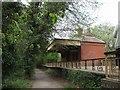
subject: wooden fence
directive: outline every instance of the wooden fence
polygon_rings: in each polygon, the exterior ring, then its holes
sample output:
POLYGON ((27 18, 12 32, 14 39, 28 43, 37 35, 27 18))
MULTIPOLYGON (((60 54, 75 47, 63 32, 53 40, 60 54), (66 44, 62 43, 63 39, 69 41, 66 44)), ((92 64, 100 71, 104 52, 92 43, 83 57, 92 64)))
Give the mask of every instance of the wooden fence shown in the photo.
POLYGON ((120 54, 120 51, 114 51, 110 52, 105 52, 106 57, 105 64, 106 68, 105 66, 105 74, 107 79, 110 79, 120 81, 120 58, 118 58, 117 59, 116 54, 120 54))
POLYGON ((91 59, 87 60, 75 61, 66 61, 58 62, 48 63, 44 66, 55 67, 67 68, 70 69, 68 68, 72 69, 70 68, 77 69, 85 70, 92 71, 105 72, 105 58, 99 58, 97 59, 91 59))
MULTIPOLYGON (((116 65, 116 60, 117 60, 119 59, 115 57, 115 54, 107 53, 107 52, 105 53, 107 57, 105 58, 91 59, 87 60, 75 61, 66 61, 60 62, 46 63, 45 66, 50 67, 57 67, 71 69, 76 69, 83 70, 89 72, 93 72, 98 73, 105 74, 106 78, 109 79, 120 81, 120 67, 116 65)), ((118 64, 120 64, 119 62, 118 64)))

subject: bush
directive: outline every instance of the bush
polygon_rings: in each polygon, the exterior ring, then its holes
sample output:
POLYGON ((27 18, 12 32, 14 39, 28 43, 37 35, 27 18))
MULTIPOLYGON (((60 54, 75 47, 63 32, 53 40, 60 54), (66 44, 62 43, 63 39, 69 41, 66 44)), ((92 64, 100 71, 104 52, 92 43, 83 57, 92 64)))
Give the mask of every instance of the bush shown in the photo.
POLYGON ((60 59, 60 55, 59 54, 54 52, 55 53, 48 53, 45 58, 46 61, 44 62, 53 62, 61 60, 60 59))
POLYGON ((31 83, 26 80, 22 79, 6 79, 3 84, 3 88, 30 88, 31 87, 31 83))
MULTIPOLYGON (((101 78, 105 77, 103 76, 105 75, 98 75, 93 73, 87 72, 76 70, 61 69, 48 69, 46 70, 45 71, 45 72, 52 75, 53 76, 57 76, 55 75, 60 76, 61 76, 71 82, 73 83, 71 84, 73 84, 81 88, 81 87, 84 88, 89 88, 89 90, 97 90, 101 89, 101 78)), ((64 87, 67 89, 72 88, 70 86, 66 86, 68 87, 64 87)))
POLYGON ((72 70, 62 69, 62 76, 66 79, 79 86, 79 87, 88 88, 92 90, 100 89, 101 87, 100 88, 101 84, 101 78, 104 77, 96 74, 95 74, 87 72, 85 72, 77 70, 72 70))

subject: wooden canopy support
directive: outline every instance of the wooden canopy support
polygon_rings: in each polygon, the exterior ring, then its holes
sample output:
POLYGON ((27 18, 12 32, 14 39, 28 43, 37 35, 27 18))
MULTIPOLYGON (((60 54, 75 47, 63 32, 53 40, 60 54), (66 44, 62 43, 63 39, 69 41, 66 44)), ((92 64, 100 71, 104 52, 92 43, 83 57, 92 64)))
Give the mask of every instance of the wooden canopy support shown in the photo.
POLYGON ((106 52, 103 54, 107 55, 111 55, 120 54, 120 50, 116 50, 114 51, 106 52))
POLYGON ((52 43, 48 46, 47 51, 52 51, 57 50, 61 48, 63 49, 66 48, 64 49, 70 48, 68 49, 75 47, 77 47, 81 45, 79 40, 74 40, 64 39, 66 40, 62 39, 54 39, 52 43))

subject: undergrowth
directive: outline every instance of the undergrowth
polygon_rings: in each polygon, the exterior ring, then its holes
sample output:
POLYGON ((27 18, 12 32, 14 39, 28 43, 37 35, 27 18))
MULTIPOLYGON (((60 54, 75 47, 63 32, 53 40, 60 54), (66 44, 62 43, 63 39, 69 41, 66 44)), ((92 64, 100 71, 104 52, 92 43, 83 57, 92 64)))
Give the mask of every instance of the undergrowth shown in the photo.
POLYGON ((79 86, 81 89, 81 87, 84 88, 89 88, 89 90, 99 90, 101 87, 101 78, 104 77, 96 74, 95 74, 87 72, 85 72, 77 70, 72 70, 62 69, 62 74, 63 78, 64 78, 79 86))
POLYGON ((31 82, 30 84, 30 81, 23 79, 7 79, 4 81, 3 88, 31 88, 32 84, 31 82))
MULTIPOLYGON (((45 72, 52 75, 59 75, 65 79, 69 81, 73 84, 79 87, 80 88, 87 88, 89 90, 100 90, 101 88, 101 78, 105 77, 102 75, 98 75, 93 73, 80 71, 79 70, 75 70, 61 69, 62 70, 58 69, 46 69, 45 72)), ((69 86, 71 85, 65 87, 67 90, 73 87, 69 86)))

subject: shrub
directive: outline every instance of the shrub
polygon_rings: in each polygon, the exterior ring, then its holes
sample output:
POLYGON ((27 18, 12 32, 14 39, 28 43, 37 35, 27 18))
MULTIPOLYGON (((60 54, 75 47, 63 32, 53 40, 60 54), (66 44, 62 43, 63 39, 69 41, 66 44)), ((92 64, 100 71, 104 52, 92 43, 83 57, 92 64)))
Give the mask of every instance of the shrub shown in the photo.
POLYGON ((55 53, 48 53, 45 58, 46 60, 46 62, 53 62, 61 60, 60 59, 60 58, 59 54, 54 52, 55 53))
POLYGON ((22 79, 6 79, 3 84, 3 88, 30 88, 31 87, 31 83, 26 80, 22 79))
POLYGON ((95 74, 87 72, 85 72, 77 70, 72 70, 62 69, 62 76, 66 79, 79 86, 80 87, 88 88, 92 90, 100 89, 101 87, 100 88, 101 82, 101 78, 104 77, 96 74, 95 74))

